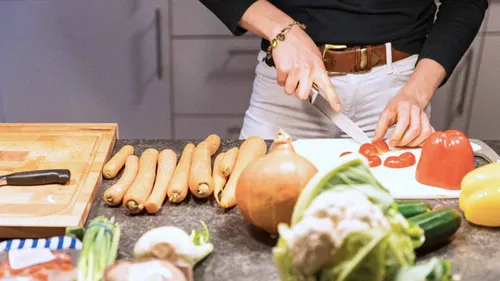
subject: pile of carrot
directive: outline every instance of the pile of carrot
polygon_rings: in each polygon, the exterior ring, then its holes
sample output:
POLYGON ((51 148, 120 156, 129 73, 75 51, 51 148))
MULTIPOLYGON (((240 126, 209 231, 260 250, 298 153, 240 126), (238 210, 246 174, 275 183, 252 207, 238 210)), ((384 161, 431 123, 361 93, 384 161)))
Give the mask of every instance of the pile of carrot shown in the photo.
POLYGON ((134 154, 134 147, 129 145, 122 147, 106 164, 103 168, 103 176, 108 179, 115 178, 123 167, 123 173, 117 182, 105 191, 103 199, 106 204, 113 206, 121 204, 132 214, 140 213, 145 209, 149 214, 158 213, 167 197, 169 202, 176 203, 182 202, 189 192, 199 198, 206 198, 213 195, 219 206, 223 208, 229 208, 236 205, 235 190, 238 178, 244 168, 254 159, 266 154, 267 146, 262 138, 254 136, 245 140, 239 148, 235 147, 215 155, 219 149, 221 140, 216 134, 212 134, 195 146, 193 143, 186 144, 178 161, 176 152, 170 149, 159 151, 153 148, 148 148, 141 154, 140 158, 134 154), (212 157, 214 161, 212 168, 212 157))

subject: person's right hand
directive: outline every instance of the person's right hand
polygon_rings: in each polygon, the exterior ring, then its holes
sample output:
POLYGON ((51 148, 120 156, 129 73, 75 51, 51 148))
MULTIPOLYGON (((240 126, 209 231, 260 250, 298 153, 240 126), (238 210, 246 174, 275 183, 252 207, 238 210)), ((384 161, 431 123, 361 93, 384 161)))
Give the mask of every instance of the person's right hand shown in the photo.
POLYGON ((293 26, 285 36, 285 41, 279 41, 277 46, 272 52, 273 59, 277 70, 277 81, 279 85, 284 87, 285 93, 289 95, 295 94, 300 99, 304 100, 309 97, 313 83, 324 93, 333 109, 337 112, 341 111, 341 104, 334 87, 329 78, 326 72, 322 57, 319 49, 305 31, 298 26, 293 26))

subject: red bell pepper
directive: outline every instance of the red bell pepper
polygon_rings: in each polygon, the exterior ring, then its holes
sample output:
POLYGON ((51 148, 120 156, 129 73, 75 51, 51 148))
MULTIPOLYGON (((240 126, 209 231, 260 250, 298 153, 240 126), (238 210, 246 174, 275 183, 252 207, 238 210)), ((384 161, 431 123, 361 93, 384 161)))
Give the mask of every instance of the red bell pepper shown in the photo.
POLYGON ((425 142, 422 149, 421 156, 416 169, 416 180, 423 184, 451 190, 459 190, 463 177, 475 168, 474 161, 474 153, 471 145, 467 137, 461 131, 455 130, 448 130, 446 131, 438 131, 432 134, 425 142))

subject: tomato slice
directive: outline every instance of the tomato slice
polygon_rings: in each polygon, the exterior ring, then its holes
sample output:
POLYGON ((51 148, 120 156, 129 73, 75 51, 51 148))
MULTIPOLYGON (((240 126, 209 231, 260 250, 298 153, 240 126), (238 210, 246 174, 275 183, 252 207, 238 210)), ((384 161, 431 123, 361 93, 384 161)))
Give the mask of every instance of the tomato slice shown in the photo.
POLYGON ((382 162, 381 158, 375 155, 376 156, 367 156, 367 158, 369 162, 369 167, 373 168, 376 167, 380 166, 382 163, 382 162))
POLYGON ((345 155, 352 154, 352 152, 348 151, 341 153, 339 157, 341 157, 345 155))
POLYGON ((378 153, 378 154, 382 154, 388 152, 390 150, 388 145, 387 144, 384 140, 376 140, 378 141, 374 141, 372 144, 378 153))
POLYGON ((406 152, 398 156, 391 156, 387 158, 384 162, 384 166, 391 168, 404 168, 409 167, 415 164, 416 163, 416 159, 412 152, 406 152))
POLYGON ((370 143, 366 143, 362 145, 361 145, 358 152, 366 157, 370 156, 374 156, 378 155, 378 152, 374 145, 370 143))

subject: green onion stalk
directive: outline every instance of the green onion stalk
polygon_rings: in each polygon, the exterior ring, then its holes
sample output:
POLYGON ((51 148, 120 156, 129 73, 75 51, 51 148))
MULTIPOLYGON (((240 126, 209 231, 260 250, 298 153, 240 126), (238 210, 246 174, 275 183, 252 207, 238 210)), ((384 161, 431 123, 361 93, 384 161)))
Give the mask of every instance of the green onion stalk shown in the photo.
POLYGON ((115 221, 113 216, 110 220, 102 215, 92 220, 86 229, 83 240, 83 245, 78 264, 78 281, 98 281, 102 280, 105 269, 115 262, 117 256, 120 237, 121 232, 119 223, 115 221))

